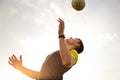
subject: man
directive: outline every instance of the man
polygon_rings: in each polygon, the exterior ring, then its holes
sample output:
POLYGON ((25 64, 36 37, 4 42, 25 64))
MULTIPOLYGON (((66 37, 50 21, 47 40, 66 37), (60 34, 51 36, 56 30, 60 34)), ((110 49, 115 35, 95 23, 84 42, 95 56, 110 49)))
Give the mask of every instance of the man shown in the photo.
POLYGON ((20 60, 17 59, 15 55, 12 55, 9 59, 8 63, 26 75, 34 79, 39 80, 63 80, 63 74, 69 70, 72 66, 76 64, 78 58, 78 54, 82 52, 84 48, 82 41, 78 38, 73 38, 71 37, 67 39, 65 39, 64 33, 64 29, 65 27, 64 22, 63 20, 59 18, 58 20, 59 24, 58 34, 59 44, 59 50, 58 50, 47 56, 47 57, 42 66, 40 71, 37 71, 31 70, 27 68, 22 65, 22 55, 20 55, 20 60))

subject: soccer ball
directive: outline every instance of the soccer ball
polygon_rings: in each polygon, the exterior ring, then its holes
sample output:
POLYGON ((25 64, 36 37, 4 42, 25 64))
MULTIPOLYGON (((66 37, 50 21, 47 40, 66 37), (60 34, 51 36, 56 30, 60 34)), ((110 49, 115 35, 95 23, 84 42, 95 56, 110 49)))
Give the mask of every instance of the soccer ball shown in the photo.
POLYGON ((78 11, 82 10, 85 6, 85 0, 72 0, 71 4, 74 9, 78 11))

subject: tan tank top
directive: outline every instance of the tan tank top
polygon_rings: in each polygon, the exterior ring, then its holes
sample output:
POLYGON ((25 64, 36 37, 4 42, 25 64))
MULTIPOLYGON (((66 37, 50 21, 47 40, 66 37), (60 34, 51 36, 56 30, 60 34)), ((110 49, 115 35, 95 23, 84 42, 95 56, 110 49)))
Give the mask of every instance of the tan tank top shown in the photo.
POLYGON ((62 63, 62 62, 59 51, 55 51, 55 52, 49 55, 48 55, 43 64, 40 71, 40 78, 37 80, 62 80, 63 76, 64 73, 70 69, 70 68, 65 67, 62 63))

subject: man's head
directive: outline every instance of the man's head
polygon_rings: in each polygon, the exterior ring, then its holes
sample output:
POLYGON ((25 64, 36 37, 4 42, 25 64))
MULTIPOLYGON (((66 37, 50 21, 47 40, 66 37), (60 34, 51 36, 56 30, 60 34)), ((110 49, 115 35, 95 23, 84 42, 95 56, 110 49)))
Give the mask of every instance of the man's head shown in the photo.
POLYGON ((78 53, 79 54, 84 50, 84 46, 82 41, 80 41, 82 40, 78 38, 74 38, 70 37, 71 38, 66 39, 66 41, 68 45, 69 47, 70 45, 70 49, 75 49, 78 53))

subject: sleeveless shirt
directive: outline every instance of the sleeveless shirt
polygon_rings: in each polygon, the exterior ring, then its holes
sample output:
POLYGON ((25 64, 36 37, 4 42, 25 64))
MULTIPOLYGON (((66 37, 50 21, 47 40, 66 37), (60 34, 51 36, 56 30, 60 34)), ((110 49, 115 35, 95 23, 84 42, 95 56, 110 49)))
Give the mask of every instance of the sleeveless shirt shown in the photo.
POLYGON ((63 78, 63 74, 69 70, 72 66, 70 68, 66 67, 62 64, 62 62, 59 51, 56 51, 51 54, 47 56, 41 68, 40 73, 40 78, 37 80, 62 80, 63 78))

